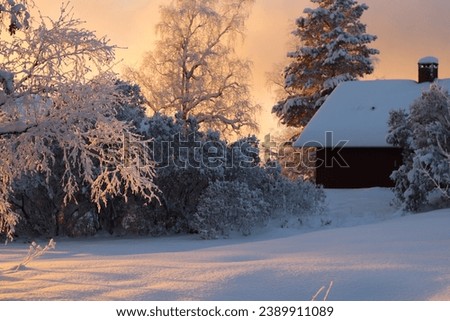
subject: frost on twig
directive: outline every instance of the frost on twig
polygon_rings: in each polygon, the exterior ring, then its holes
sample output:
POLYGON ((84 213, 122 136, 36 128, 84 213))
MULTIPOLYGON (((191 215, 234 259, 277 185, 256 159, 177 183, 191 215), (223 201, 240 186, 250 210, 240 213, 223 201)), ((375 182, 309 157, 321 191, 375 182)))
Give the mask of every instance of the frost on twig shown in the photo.
POLYGON ((16 273, 20 268, 25 266, 34 259, 39 257, 46 253, 46 252, 50 250, 55 249, 56 245, 56 243, 52 238, 47 245, 43 248, 40 245, 33 241, 29 248, 29 250, 27 256, 13 269, 16 273))

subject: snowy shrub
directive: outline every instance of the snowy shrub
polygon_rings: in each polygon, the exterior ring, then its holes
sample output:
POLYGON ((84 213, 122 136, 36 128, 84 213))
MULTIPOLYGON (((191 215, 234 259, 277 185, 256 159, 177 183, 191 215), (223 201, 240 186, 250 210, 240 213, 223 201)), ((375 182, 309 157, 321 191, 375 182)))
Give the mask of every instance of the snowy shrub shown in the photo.
POLYGON ((229 236, 232 231, 237 231, 248 236, 256 227, 264 225, 270 219, 281 220, 283 227, 291 221, 302 224, 303 220, 315 215, 321 214, 324 210, 325 195, 322 189, 318 188, 314 184, 300 180, 292 181, 281 175, 279 169, 272 167, 259 167, 241 169, 241 175, 228 181, 218 181, 210 184, 202 195, 194 218, 190 223, 191 229, 199 233, 205 239, 229 236))
POLYGON ((241 139, 227 146, 227 164, 222 178, 210 183, 200 199, 194 219, 189 221, 189 225, 192 230, 200 233, 203 238, 214 238, 229 235, 231 231, 238 231, 245 235, 249 234, 255 227, 263 225, 270 218, 279 219, 286 221, 293 219, 299 221, 306 216, 321 213, 323 209, 324 193, 313 184, 302 180, 290 180, 281 175, 281 168, 275 161, 262 166, 259 154, 259 142, 254 135, 241 139))
POLYGON ((237 180, 245 182, 251 187, 257 187, 261 184, 261 180, 265 179, 266 175, 261 167, 261 160, 259 154, 259 140, 254 136, 249 136, 240 139, 228 145, 227 148, 225 175, 225 179, 229 181, 237 180))
POLYGON ((164 225, 167 232, 189 232, 188 222, 196 211, 198 200, 202 192, 211 182, 223 175, 223 163, 215 163, 207 159, 210 155, 207 150, 211 146, 218 146, 218 152, 213 155, 220 159, 224 144, 217 133, 201 132, 195 118, 191 117, 186 121, 178 117, 173 118, 165 115, 156 114, 144 122, 143 128, 146 128, 145 135, 152 140, 151 144, 152 158, 156 164, 156 172, 155 183, 159 189, 158 199, 151 202, 147 208, 149 212, 148 219, 152 221, 152 225, 156 223, 160 226, 164 225))
MULTIPOLYGON (((54 160, 48 165, 50 174, 48 177, 39 173, 27 174, 14 181, 11 199, 13 206, 21 218, 16 228, 16 235, 30 235, 50 237, 65 235, 74 237, 95 235, 100 228, 114 233, 114 227, 119 226, 123 215, 127 215, 127 211, 112 211, 109 205, 118 207, 118 203, 128 203, 124 198, 118 198, 113 201, 113 197, 106 197, 102 207, 99 212, 91 198, 91 185, 85 182, 80 172, 74 171, 71 178, 79 187, 70 200, 65 199, 66 194, 60 185, 65 173, 64 152, 57 142, 45 146, 54 154, 54 160)), ((111 105, 118 111, 112 114, 116 119, 131 124, 130 132, 138 133, 138 127, 145 117, 140 101, 139 88, 116 80, 117 87, 113 87, 114 95, 120 96, 124 95, 127 99, 115 102, 111 105)), ((134 143, 124 139, 123 143, 124 159, 133 154, 132 148, 137 146, 127 146, 134 143)), ((115 149, 111 142, 105 141, 103 147, 106 156, 115 149)), ((142 164, 146 165, 149 161, 149 156, 142 155, 144 149, 136 156, 142 159, 142 164)), ((108 164, 109 169, 113 170, 124 161, 120 159, 108 164)), ((92 161, 92 171, 95 176, 100 170, 99 163, 92 161)), ((128 190, 123 196, 129 199, 135 196, 128 190)), ((140 204, 144 206, 146 199, 142 198, 140 204)), ((120 207, 126 210, 126 205, 120 207)), ((139 161, 136 165, 141 166, 139 161)))
POLYGON ((293 217, 301 219, 303 217, 316 214, 321 214, 324 209, 324 205, 325 196, 324 191, 313 183, 301 180, 292 181, 284 178, 280 178, 271 186, 267 195, 267 200, 271 206, 271 210, 274 217, 293 217))
POLYGON ((235 181, 218 181, 210 185, 201 196, 199 203, 197 212, 190 224, 191 229, 198 232, 202 238, 207 239, 222 237, 228 237, 232 231, 240 232, 244 235, 249 235, 255 227, 264 225, 269 217, 269 204, 264 200, 262 191, 258 189, 250 189, 246 183, 235 181))
POLYGON ((10 197, 10 201, 14 210, 20 215, 20 220, 16 227, 16 235, 21 236, 23 235, 51 237, 64 235, 76 237, 77 236, 87 236, 94 235, 100 227, 98 219, 99 214, 94 203, 90 200, 89 193, 89 189, 81 184, 82 188, 73 196, 73 200, 69 202, 64 201, 65 194, 60 185, 63 167, 62 161, 55 161, 51 167, 52 175, 47 178, 43 174, 25 175, 15 181, 13 185, 13 192, 10 197))
POLYGON ((19 215, 20 220, 15 227, 15 235, 26 235, 50 237, 56 235, 57 223, 56 219, 58 210, 50 196, 46 185, 44 175, 27 176, 23 175, 20 179, 15 180, 12 191, 9 198, 13 210, 19 215))
POLYGON ((322 188, 307 180, 300 178, 292 178, 284 175, 282 166, 276 161, 272 160, 264 163, 263 171, 264 179, 260 180, 260 187, 263 191, 266 199, 271 205, 271 210, 274 217, 279 214, 297 216, 321 214, 324 209, 325 194, 322 188))
POLYGON ((387 138, 388 142, 403 149, 404 161, 402 166, 392 174, 391 178, 395 181, 394 193, 405 210, 416 211, 429 202, 432 195, 436 193, 446 199, 450 199, 450 95, 436 84, 432 84, 429 91, 423 93, 421 97, 412 104, 409 114, 404 111, 396 111, 391 114, 389 123, 390 131, 387 138))

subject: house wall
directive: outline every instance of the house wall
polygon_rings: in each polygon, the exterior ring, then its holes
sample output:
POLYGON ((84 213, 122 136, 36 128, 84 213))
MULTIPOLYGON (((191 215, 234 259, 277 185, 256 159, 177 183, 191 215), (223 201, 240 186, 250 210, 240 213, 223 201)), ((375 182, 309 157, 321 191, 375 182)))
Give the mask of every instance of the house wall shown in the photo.
POLYGON ((357 188, 378 187, 393 187, 394 183, 389 177, 393 171, 401 165, 402 161, 402 154, 401 149, 395 148, 349 148, 337 149, 326 148, 317 150, 316 155, 316 183, 322 185, 327 188, 357 188))

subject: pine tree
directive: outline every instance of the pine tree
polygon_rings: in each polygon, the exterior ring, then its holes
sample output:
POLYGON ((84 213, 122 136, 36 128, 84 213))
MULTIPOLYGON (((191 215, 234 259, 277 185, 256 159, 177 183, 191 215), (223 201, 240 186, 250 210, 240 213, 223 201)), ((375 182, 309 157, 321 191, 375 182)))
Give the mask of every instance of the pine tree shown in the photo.
POLYGON ((305 16, 299 18, 296 22, 297 29, 292 34, 299 39, 299 44, 296 50, 288 53, 288 57, 291 61, 284 71, 284 84, 287 97, 278 102, 273 108, 272 112, 278 116, 283 124, 294 127, 300 127, 305 126, 335 87, 341 82, 354 80, 365 75, 373 72, 372 56, 378 54, 378 50, 367 47, 377 37, 366 33, 366 25, 360 22, 360 18, 368 6, 364 4, 359 4, 354 0, 310 0, 319 6, 314 9, 308 8, 304 10, 305 16))

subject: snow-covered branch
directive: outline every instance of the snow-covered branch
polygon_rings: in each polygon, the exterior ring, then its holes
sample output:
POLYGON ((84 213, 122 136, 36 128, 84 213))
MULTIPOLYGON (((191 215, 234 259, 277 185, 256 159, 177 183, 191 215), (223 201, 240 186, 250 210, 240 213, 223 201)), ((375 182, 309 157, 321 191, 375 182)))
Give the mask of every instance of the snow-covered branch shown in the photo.
POLYGON ((17 95, 25 91, 35 94, 41 94, 54 90, 57 84, 69 81, 85 82, 114 59, 114 50, 116 46, 109 44, 107 38, 98 38, 94 32, 82 28, 83 21, 73 18, 72 11, 65 4, 61 9, 61 13, 57 21, 47 17, 40 16, 40 25, 36 28, 29 28, 20 35, 14 36, 12 40, 0 40, 0 56, 5 57, 0 65, 7 75, 14 75, 14 87, 10 76, 6 88, 17 95))

